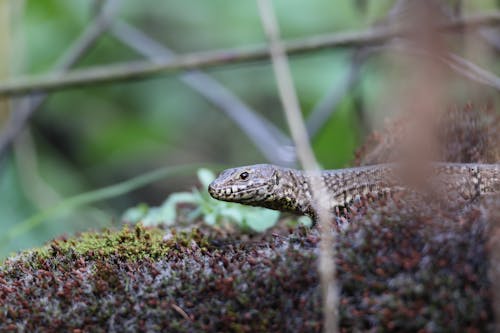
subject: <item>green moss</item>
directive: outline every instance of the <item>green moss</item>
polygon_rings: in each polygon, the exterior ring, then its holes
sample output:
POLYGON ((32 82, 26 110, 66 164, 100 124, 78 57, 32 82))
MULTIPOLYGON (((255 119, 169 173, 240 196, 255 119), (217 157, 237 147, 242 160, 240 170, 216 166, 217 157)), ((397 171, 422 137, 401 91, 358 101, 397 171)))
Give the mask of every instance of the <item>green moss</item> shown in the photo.
POLYGON ((82 233, 72 238, 60 238, 53 241, 41 248, 33 250, 33 254, 43 260, 59 255, 82 256, 87 260, 93 260, 107 258, 112 255, 122 260, 131 261, 135 261, 142 260, 146 258, 153 259, 157 259, 165 256, 171 251, 176 251, 176 246, 180 245, 186 246, 193 241, 202 246, 207 246, 208 240, 203 237, 202 233, 195 229, 188 232, 184 231, 179 233, 174 230, 169 231, 172 237, 167 237, 165 230, 160 228, 146 227, 139 224, 133 227, 125 224, 120 231, 115 231, 107 229, 101 232, 88 232, 82 233))

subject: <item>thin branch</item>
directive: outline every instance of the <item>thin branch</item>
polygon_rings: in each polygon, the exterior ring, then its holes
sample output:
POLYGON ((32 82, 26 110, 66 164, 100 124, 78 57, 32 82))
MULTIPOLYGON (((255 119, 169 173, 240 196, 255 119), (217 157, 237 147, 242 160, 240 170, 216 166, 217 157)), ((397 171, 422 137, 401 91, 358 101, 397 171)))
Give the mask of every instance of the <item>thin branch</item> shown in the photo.
POLYGON ((281 100, 295 145, 299 159, 304 168, 310 171, 312 176, 309 181, 311 186, 313 199, 316 204, 315 210, 321 227, 321 241, 318 271, 319 270, 323 304, 323 332, 328 333, 338 332, 338 289, 335 277, 335 260, 334 235, 331 230, 328 206, 329 198, 321 177, 319 175, 319 167, 309 142, 306 127, 303 120, 299 104, 287 58, 285 47, 279 36, 279 30, 271 0, 258 0, 259 10, 262 24, 269 40, 272 63, 277 82, 281 100))
MULTIPOLYGON (((227 89, 214 79, 205 73, 193 70, 181 75, 181 80, 187 85, 204 97, 222 111, 238 125, 267 159, 272 163, 285 166, 295 166, 296 158, 291 139, 272 123, 258 114, 227 89)), ((110 31, 116 38, 129 47, 144 56, 149 58, 153 63, 161 63, 169 61, 175 57, 175 53, 171 50, 155 41, 136 28, 124 22, 115 22, 110 31)))
POLYGON ((500 91, 500 78, 494 74, 484 69, 464 58, 453 53, 449 53, 445 56, 438 57, 430 52, 410 46, 408 43, 399 42, 402 44, 371 47, 364 50, 364 53, 353 58, 340 88, 336 83, 329 92, 314 108, 307 120, 307 127, 310 138, 314 138, 319 133, 322 127, 335 111, 338 105, 347 93, 357 82, 359 78, 360 66, 369 53, 379 52, 385 49, 393 49, 407 53, 431 57, 445 64, 449 69, 470 80, 493 88, 500 91))
POLYGON ((484 85, 487 85, 499 91, 500 91, 500 77, 499 77, 464 58, 452 53, 449 53, 441 59, 445 63, 452 69, 473 81, 475 81, 484 85))
MULTIPOLYGON (((105 5, 103 5, 99 13, 86 28, 82 34, 78 37, 57 62, 54 68, 54 72, 58 73, 62 73, 69 69, 81 59, 95 43, 100 36, 105 32, 113 15, 117 10, 119 0, 107 0, 105 5)), ((43 104, 47 97, 47 93, 40 93, 28 96, 14 102, 14 111, 4 129, 0 134, 0 162, 10 147, 15 139, 24 128, 26 124, 39 107, 43 104)))
MULTIPOLYGON (((265 59, 269 58, 269 51, 266 46, 258 46, 253 48, 220 50, 208 52, 185 54, 172 61, 152 64, 146 61, 104 66, 100 66, 79 70, 75 70, 64 75, 53 73, 40 76, 32 76, 22 77, 0 84, 0 96, 22 94, 32 92, 53 90, 93 84, 118 81, 142 79, 161 74, 175 73, 183 70, 196 69, 265 59)), ((352 47, 367 46, 381 43, 396 36, 404 36, 406 30, 397 30, 386 26, 384 27, 376 27, 362 32, 347 32, 307 38, 288 42, 284 44, 285 51, 289 54, 297 54, 322 49, 337 47, 352 47)), ((500 23, 500 11, 490 13, 478 14, 453 20, 448 23, 438 26, 437 29, 445 31, 459 30, 465 27, 471 29, 483 26, 496 25, 500 23)))
POLYGON ((398 43, 394 45, 390 45, 387 47, 398 51, 402 51, 408 54, 414 54, 420 56, 425 56, 430 57, 445 64, 450 69, 470 80, 490 87, 500 91, 500 78, 493 73, 482 68, 468 60, 453 53, 448 53, 444 55, 438 56, 424 49, 416 47, 409 43, 402 41, 398 41, 398 43))
POLYGON ((337 106, 341 101, 349 90, 355 85, 359 78, 360 66, 369 54, 389 49, 392 49, 415 55, 430 57, 441 62, 446 65, 449 69, 470 80, 493 88, 500 91, 500 78, 494 74, 484 69, 464 58, 452 53, 438 57, 432 53, 415 47, 401 40, 397 44, 369 47, 371 48, 365 48, 362 52, 352 59, 350 66, 340 87, 336 86, 331 89, 329 94, 324 97, 314 108, 307 120, 307 127, 310 138, 314 138, 318 134, 322 127, 335 111, 337 106))
POLYGON ((295 145, 297 150, 297 154, 301 162, 306 169, 313 170, 319 169, 315 159, 314 154, 310 146, 306 129, 302 118, 297 95, 294 88, 284 46, 282 42, 279 38, 279 32, 272 4, 267 0, 258 0, 262 24, 266 32, 270 45, 270 50, 273 67, 275 74, 281 99, 295 145))
MULTIPOLYGON (((369 55, 379 50, 382 46, 375 46, 360 48, 354 51, 348 69, 340 83, 335 82, 334 86, 329 90, 327 95, 316 104, 307 120, 306 125, 310 138, 314 138, 321 130, 328 120, 336 111, 338 106, 348 92, 359 82, 361 67, 369 55)), ((408 0, 396 0, 390 9, 385 20, 387 22, 394 21, 394 18, 401 15, 407 5, 408 0)), ((356 108, 359 120, 361 120, 366 130, 367 123, 363 119, 362 111, 356 108)))
POLYGON ((482 38, 490 45, 494 48, 495 48, 496 52, 500 52, 500 35, 497 28, 484 28, 479 30, 479 33, 482 38))
POLYGON ((85 55, 98 39, 103 34, 107 31, 114 16, 119 9, 121 4, 121 0, 108 0, 98 9, 100 10, 92 20, 84 31, 61 58, 61 59, 56 66, 56 72, 62 72, 66 71, 75 65, 82 56, 85 55))
MULTIPOLYGON (((486 28, 477 29, 476 34, 478 35, 488 44, 498 52, 500 51, 500 38, 497 28, 490 28, 486 27, 486 28)), ((450 6, 450 4, 444 2, 440 2, 440 7, 444 15, 449 19, 456 19, 462 16, 463 9, 463 5, 460 1, 455 4, 454 8, 450 6)))
POLYGON ((315 106, 307 120, 307 124, 306 125, 310 138, 314 138, 321 130, 327 121, 335 111, 342 100, 345 96, 359 80, 361 66, 367 57, 367 50, 362 49, 354 52, 348 69, 340 83, 335 82, 334 86, 330 89, 328 94, 315 106))

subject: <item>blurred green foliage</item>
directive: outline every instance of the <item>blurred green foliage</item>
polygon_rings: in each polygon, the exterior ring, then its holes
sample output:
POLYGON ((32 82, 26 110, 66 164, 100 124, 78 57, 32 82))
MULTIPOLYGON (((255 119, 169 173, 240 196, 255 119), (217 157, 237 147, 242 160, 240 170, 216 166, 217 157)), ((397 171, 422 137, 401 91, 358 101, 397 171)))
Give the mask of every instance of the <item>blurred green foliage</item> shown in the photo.
MULTIPOLYGON (((34 117, 30 126, 31 140, 23 140, 0 166, 0 226, 5 232, 37 212, 48 209, 65 198, 113 184, 164 166, 198 163, 223 163, 229 166, 265 162, 263 157, 239 128, 214 106, 187 87, 173 75, 147 80, 77 88, 52 93, 34 117), (26 168, 26 160, 36 164, 26 168)), ((128 22, 179 53, 256 45, 265 42, 255 2, 219 0, 206 1, 180 0, 159 1, 147 0, 140 1, 124 0, 116 18, 128 22)), ((94 2, 87 0, 25 0, 21 17, 15 18, 21 30, 14 44, 22 46, 14 51, 12 61, 20 64, 22 74, 49 73, 58 59, 92 19, 94 2)), ((51 218, 0 248, 0 257, 12 251, 36 245, 60 234, 95 228, 117 222, 122 211, 141 202, 157 206, 171 193, 188 189, 198 182, 193 174, 186 177, 170 177, 139 190, 51 218)), ((361 2, 342 0, 276 0, 275 5, 283 38, 290 39, 348 30, 363 30, 383 18, 394 2, 389 0, 366 1, 366 6, 357 6, 361 2)), ((365 105, 377 99, 385 88, 383 64, 374 60, 363 66, 363 77, 358 89, 344 98, 337 111, 313 144, 319 159, 325 168, 348 166, 363 135, 355 109, 354 96, 363 96, 365 105)), ((270 63, 262 62, 212 69, 207 72, 260 113, 287 132, 270 63)), ((340 49, 320 51, 292 58, 291 65, 301 105, 306 115, 343 75, 350 61, 351 50, 340 49)), ((137 54, 121 44, 110 35, 104 35, 76 67, 80 68, 141 59, 137 54)), ((467 11, 494 9, 494 0, 464 2, 467 11)), ((2 52, 10 51, 10 45, 0 45, 2 52)))
POLYGON ((155 226, 160 224, 173 225, 177 222, 181 223, 184 221, 191 223, 198 219, 211 226, 220 225, 224 223, 235 223, 244 231, 254 231, 261 232, 273 226, 277 221, 279 217, 279 212, 273 210, 262 208, 246 206, 228 202, 219 201, 212 198, 206 190, 211 182, 215 180, 215 176, 210 170, 202 168, 198 170, 197 174, 201 187, 201 191, 195 188, 190 192, 179 192, 171 194, 161 206, 157 207, 149 207, 143 204, 136 207, 130 208, 124 213, 123 220, 127 222, 136 223, 142 222, 143 226, 155 226), (195 206, 185 217, 179 214, 179 204, 189 204, 195 206))

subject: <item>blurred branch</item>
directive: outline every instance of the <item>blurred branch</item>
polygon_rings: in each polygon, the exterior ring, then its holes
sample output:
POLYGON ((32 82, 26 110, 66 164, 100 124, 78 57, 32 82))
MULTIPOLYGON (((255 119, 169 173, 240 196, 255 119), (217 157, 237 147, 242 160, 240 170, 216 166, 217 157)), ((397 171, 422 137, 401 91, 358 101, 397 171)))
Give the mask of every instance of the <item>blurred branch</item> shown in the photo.
POLYGON ((497 52, 500 52, 500 35, 498 31, 498 29, 492 28, 484 28, 479 30, 479 33, 484 40, 493 47, 494 47, 497 52))
POLYGON ((336 82, 327 95, 315 106, 307 120, 307 124, 306 125, 310 138, 314 138, 321 130, 327 121, 335 111, 342 100, 345 96, 357 83, 359 79, 361 66, 366 59, 368 54, 368 50, 362 49, 356 51, 353 55, 348 69, 340 84, 336 82))
POLYGON ((500 77, 499 77, 464 58, 452 53, 448 53, 446 57, 440 59, 452 69, 466 77, 472 80, 482 84, 490 86, 500 92, 500 77))
POLYGON ((402 51, 409 54, 421 55, 433 58, 441 62, 457 73, 470 80, 485 85, 490 86, 500 92, 500 77, 484 69, 464 58, 452 53, 448 53, 443 56, 440 56, 421 48, 417 48, 409 43, 399 41, 396 45, 392 45, 388 47, 398 51, 402 51))
POLYGON ((30 131, 21 131, 14 142, 14 148, 15 152, 14 156, 17 169, 20 175, 19 180, 22 189, 25 195, 32 204, 38 209, 42 209, 60 200, 61 196, 39 175, 38 170, 39 165, 35 148, 35 143, 30 131))
POLYGON ((352 58, 348 71, 340 84, 336 83, 331 89, 329 93, 316 105, 307 120, 307 127, 310 138, 314 138, 335 111, 337 106, 357 82, 359 80, 360 68, 362 64, 366 59, 369 54, 387 49, 393 49, 407 53, 429 57, 433 58, 445 64, 450 69, 468 79, 493 88, 500 91, 500 78, 494 74, 483 69, 466 59, 455 54, 449 53, 445 56, 438 57, 431 52, 411 46, 410 44, 400 41, 395 45, 379 46, 366 48, 362 50, 352 58))
MULTIPOLYGON (((227 89, 214 79, 202 72, 194 70, 181 74, 181 80, 186 84, 220 109, 240 127, 268 160, 276 165, 291 166, 295 165, 296 158, 292 143, 289 137, 273 124, 258 114, 227 89)), ((152 39, 136 28, 124 22, 116 22, 112 25, 111 33, 124 44, 147 58, 154 63, 161 63, 169 61, 175 57, 175 53, 171 50, 152 39)))
POLYGON ((54 221, 54 217, 60 214, 97 202, 107 200, 120 196, 147 185, 169 177, 183 175, 190 175, 196 172, 198 169, 203 167, 215 169, 221 168, 221 165, 205 164, 189 164, 185 165, 164 167, 118 183, 87 192, 81 193, 63 200, 17 224, 0 234, 0 249, 6 247, 9 242, 48 220, 54 221))
MULTIPOLYGON (((479 28, 476 32, 481 38, 498 52, 500 51, 500 37, 497 29, 491 28, 485 27, 487 28, 479 28)), ((440 2, 440 8, 444 15, 449 19, 456 19, 462 16, 463 9, 463 5, 462 1, 456 1, 455 5, 445 2, 440 2)))
MULTIPOLYGON (((79 36, 57 62, 54 68, 54 73, 63 73, 75 64, 80 59, 84 56, 97 40, 106 30, 114 13, 116 12, 120 0, 107 0, 99 13, 86 28, 83 33, 79 36)), ((14 111, 4 129, 0 134, 0 162, 17 136, 24 128, 28 121, 35 112, 43 103, 47 97, 47 93, 38 93, 13 101, 14 111)))
MULTIPOLYGON (((338 106, 344 98, 347 93, 356 85, 359 80, 361 68, 367 57, 372 53, 379 51, 384 46, 375 46, 360 48, 353 52, 348 70, 340 84, 336 82, 328 92, 326 96, 317 103, 307 120, 306 125, 310 138, 314 138, 321 130, 328 120, 336 111, 338 106)), ((409 0, 396 0, 390 9, 384 21, 389 22, 393 21, 403 12, 409 0)), ((363 122, 363 127, 368 126, 365 120, 361 109, 356 109, 359 120, 363 122)), ((366 6, 365 1, 361 5, 366 6)))
POLYGON ((336 273, 335 260, 334 235, 331 229, 328 205, 329 197, 319 173, 319 167, 309 141, 306 127, 304 123, 286 54, 285 46, 280 39, 278 25, 271 0, 258 0, 260 18, 270 44, 270 52, 281 100, 288 123, 297 151, 297 155, 304 168, 312 172, 312 176, 308 181, 312 190, 313 199, 316 204, 315 209, 321 229, 321 239, 318 271, 319 270, 323 311, 323 332, 328 333, 338 332, 338 289, 335 277, 336 273))
MULTIPOLYGON (((154 63, 143 61, 121 64, 95 67, 79 70, 75 70, 63 75, 59 73, 52 73, 40 76, 31 76, 21 77, 0 84, 0 96, 22 94, 37 91, 46 91, 99 83, 118 81, 141 79, 161 74, 175 73, 183 70, 204 68, 213 66, 222 65, 267 59, 269 55, 269 51, 265 45, 252 48, 220 50, 182 55, 171 61, 165 61, 154 63)), ((284 43, 284 49, 289 54, 296 54, 334 47, 357 47, 378 44, 394 37, 404 35, 406 30, 396 30, 389 26, 382 26, 359 32, 348 32, 332 34, 321 36, 316 36, 284 43)), ((478 14, 452 20, 448 23, 437 26, 438 30, 447 31, 460 30, 466 27, 470 29, 486 26, 496 25, 500 23, 500 11, 490 12, 491 13, 478 14)))

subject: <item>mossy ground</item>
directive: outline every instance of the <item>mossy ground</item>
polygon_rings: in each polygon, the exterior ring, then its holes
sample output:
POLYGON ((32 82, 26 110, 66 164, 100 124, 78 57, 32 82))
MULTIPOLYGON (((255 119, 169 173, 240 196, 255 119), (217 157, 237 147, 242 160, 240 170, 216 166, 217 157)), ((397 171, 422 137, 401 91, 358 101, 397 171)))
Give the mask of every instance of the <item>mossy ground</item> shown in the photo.
MULTIPOLYGON (((321 331, 321 309, 316 266, 319 238, 317 230, 278 228, 266 235, 251 239, 225 238, 209 229, 173 233, 166 230, 138 226, 100 233, 86 233, 74 238, 55 240, 43 248, 23 253, 6 261, 0 269, 0 331, 44 331, 141 332, 165 331, 188 332, 286 332, 290 331, 317 332, 321 331)), ((347 229, 339 231, 337 249, 338 281, 341 290, 340 309, 342 331, 363 330, 416 331, 431 331, 488 330, 492 323, 490 285, 487 278, 488 263, 486 248, 487 217, 477 208, 470 207, 460 215, 460 224, 453 215, 440 214, 430 210, 418 213, 401 209, 397 200, 389 199, 373 209, 361 205, 347 229)))
MULTIPOLYGON (((216 332, 321 332, 321 306, 317 270, 319 232, 315 229, 277 227, 264 235, 252 237, 236 234, 226 235, 208 227, 181 232, 156 228, 145 228, 139 225, 118 230, 82 234, 74 238, 61 238, 40 249, 22 253, 7 260, 0 267, 0 332, 216 332)), ((497 264, 488 258, 498 258, 499 219, 500 197, 449 210, 425 202, 409 206, 405 197, 382 199, 368 206, 365 200, 355 206, 345 229, 336 231, 337 280, 340 292, 340 328, 342 332, 362 331, 427 332, 470 332, 493 331, 492 288, 488 275, 497 264)), ((443 146, 442 161, 498 163, 500 154, 500 117, 490 108, 477 113, 470 105, 463 110, 453 110, 449 118, 458 122, 440 139, 443 146)), ((383 140, 390 132, 381 138, 382 148, 367 156, 369 161, 387 161, 395 149, 389 143, 399 140, 383 140)))

